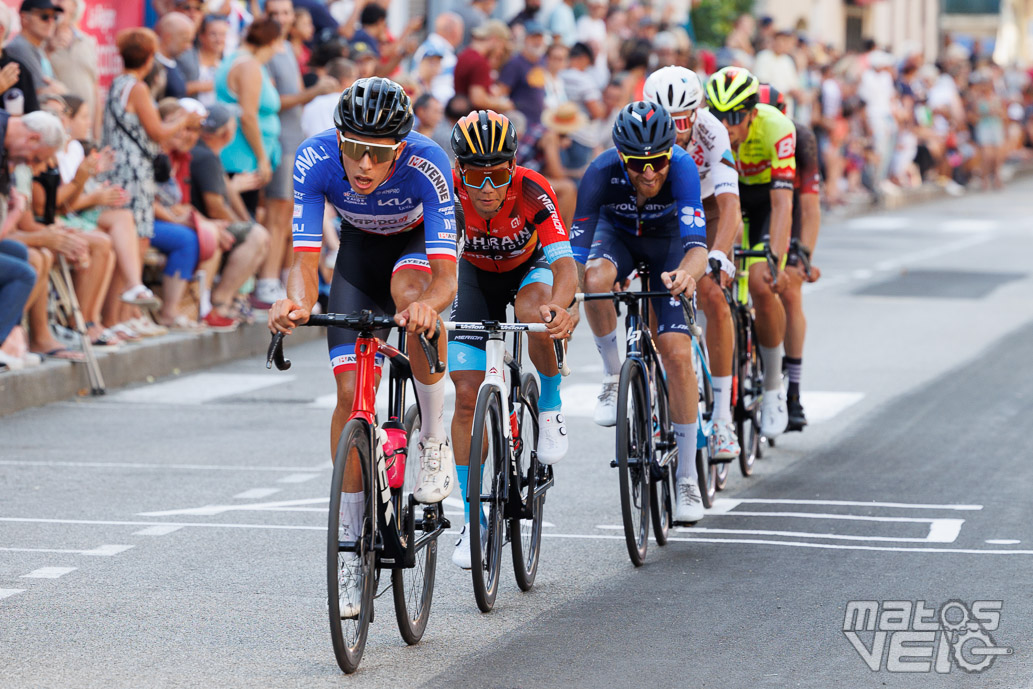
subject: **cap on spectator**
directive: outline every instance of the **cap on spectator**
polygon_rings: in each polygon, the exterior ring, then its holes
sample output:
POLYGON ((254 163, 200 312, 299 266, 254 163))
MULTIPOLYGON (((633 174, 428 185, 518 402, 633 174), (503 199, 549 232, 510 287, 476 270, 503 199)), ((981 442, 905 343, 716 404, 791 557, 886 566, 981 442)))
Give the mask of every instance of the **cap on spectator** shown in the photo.
POLYGON ((424 51, 420 59, 435 58, 443 58, 444 54, 440 49, 433 45, 429 45, 424 51))
POLYGON ((533 20, 525 23, 524 26, 525 32, 527 36, 536 35, 545 35, 547 30, 538 22, 533 20))
POLYGON ((56 5, 50 0, 24 0, 20 7, 20 12, 27 12, 35 10, 39 10, 61 12, 65 11, 60 6, 56 5))
POLYGON ((236 119, 240 113, 240 108, 236 105, 217 102, 208 109, 207 116, 202 122, 201 126, 203 131, 210 134, 217 132, 232 120, 236 119))
POLYGON ((575 103, 567 102, 559 105, 555 108, 547 110, 542 114, 542 124, 548 129, 562 135, 567 135, 585 128, 589 123, 588 118, 575 103))
POLYGON ((208 109, 199 101, 193 98, 184 97, 179 99, 179 105, 189 113, 195 113, 204 116, 208 116, 208 109))
POLYGON ((378 55, 369 44, 363 41, 359 41, 351 44, 351 52, 350 59, 355 62, 357 62, 363 59, 377 59, 378 55))
POLYGON ((590 62, 594 62, 594 55, 590 46, 582 42, 576 42, 570 49, 569 57, 572 59, 576 57, 586 57, 590 62))
POLYGON ((509 27, 503 22, 496 19, 492 19, 474 28, 471 32, 472 37, 477 39, 498 38, 504 40, 510 40, 512 37, 509 27))

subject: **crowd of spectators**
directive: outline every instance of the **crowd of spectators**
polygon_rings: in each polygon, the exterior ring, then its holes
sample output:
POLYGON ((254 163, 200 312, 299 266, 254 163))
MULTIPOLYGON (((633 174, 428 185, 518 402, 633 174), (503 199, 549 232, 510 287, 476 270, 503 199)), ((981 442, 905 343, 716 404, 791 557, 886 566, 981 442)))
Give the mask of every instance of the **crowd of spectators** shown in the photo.
MULTIPOLYGON (((472 109, 489 108, 508 114, 520 132, 519 164, 539 170, 554 186, 562 217, 571 223, 581 174, 593 157, 610 145, 610 130, 619 107, 640 97, 649 72, 667 64, 688 66, 704 78, 726 64, 745 66, 786 95, 789 116, 818 134, 826 206, 875 200, 924 184, 939 184, 955 195, 969 186, 1000 187, 1002 163, 1008 155, 1026 155, 1033 145, 1033 87, 1028 73, 994 64, 977 44, 968 49, 947 39, 932 62, 919 45, 891 52, 869 40, 861 51, 843 52, 807 34, 743 14, 721 46, 695 46, 685 3, 637 0, 528 0, 511 16, 494 0, 459 0, 428 22, 417 16, 396 36, 388 29, 389 0, 155 0, 156 25, 122 31, 116 43, 124 68, 104 89, 100 87, 97 44, 80 29, 84 0, 24 0, 18 13, 0 5, 0 368, 14 369, 39 363, 42 356, 82 361, 83 354, 56 324, 48 277, 54 267, 67 262, 92 344, 109 347, 174 330, 231 329, 285 294, 284 276, 289 265, 294 156, 304 139, 330 126, 338 95, 358 78, 383 74, 401 83, 413 100, 418 130, 448 151, 452 125, 472 109)), ((326 222, 323 269, 330 270, 337 242, 332 208, 326 222)))

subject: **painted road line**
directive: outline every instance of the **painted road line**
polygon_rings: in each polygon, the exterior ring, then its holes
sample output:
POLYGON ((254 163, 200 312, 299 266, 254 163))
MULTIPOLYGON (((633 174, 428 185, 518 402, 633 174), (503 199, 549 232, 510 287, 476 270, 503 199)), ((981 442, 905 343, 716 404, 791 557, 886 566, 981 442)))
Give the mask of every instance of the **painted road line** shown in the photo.
MULTIPOLYGON (((933 520, 926 537, 903 537, 850 535, 826 533, 750 529, 727 529, 703 527, 676 527, 676 532, 687 533, 742 534, 742 535, 790 537, 860 541, 878 541, 912 543, 953 543, 957 538, 964 520, 956 519, 933 520)), ((622 530, 624 525, 599 525, 595 527, 602 530, 622 530)))
POLYGON ((719 498, 714 501, 714 506, 707 514, 727 512, 741 504, 775 504, 798 505, 842 506, 877 507, 886 508, 975 511, 983 510, 983 505, 965 504, 940 504, 881 502, 852 501, 840 500, 790 499, 739 498, 719 498))
POLYGON ((76 570, 76 567, 43 567, 35 570, 27 574, 21 575, 21 578, 30 578, 55 579, 76 570))
POLYGON ((320 474, 308 473, 303 474, 301 473, 297 473, 285 477, 278 480, 279 483, 294 484, 304 483, 313 479, 317 478, 320 474))
MULTIPOLYGON (((210 505, 199 507, 150 512, 138 513, 138 516, 148 516, 153 517, 183 515, 212 516, 232 511, 298 511, 292 508, 298 508, 305 505, 328 504, 329 497, 262 503, 254 503, 246 505, 210 505)), ((325 512, 326 508, 321 509, 325 512)))
POLYGON ((998 545, 1016 545, 1022 542, 1017 539, 988 539, 985 541, 987 544, 998 545))
POLYGON ((0 599, 8 598, 12 596, 16 595, 25 591, 25 589, 14 589, 0 588, 0 599))
POLYGON ((103 545, 96 548, 90 549, 61 549, 6 547, 0 547, 0 552, 25 552, 44 553, 73 554, 95 556, 113 556, 134 547, 130 545, 103 545))
POLYGON ((234 374, 200 373, 161 383, 139 387, 119 392, 109 396, 108 400, 115 402, 148 403, 179 405, 198 405, 220 398, 238 395, 290 382, 296 378, 292 375, 234 374))
MULTIPOLYGON (((251 465, 215 465, 191 464, 137 463, 100 462, 35 461, 21 460, 0 460, 0 466, 17 466, 61 468, 134 469, 182 470, 189 471, 242 471, 283 473, 284 472, 297 472, 305 467, 266 467, 251 465)), ((317 466, 308 470, 329 469, 333 467, 328 463, 324 466, 317 466)))
POLYGON ((245 491, 234 496, 234 499, 263 499, 281 491, 283 489, 275 488, 256 488, 245 491))
POLYGON ((183 526, 167 525, 162 525, 158 526, 152 526, 136 532, 132 535, 143 536, 162 536, 171 534, 181 529, 183 526))

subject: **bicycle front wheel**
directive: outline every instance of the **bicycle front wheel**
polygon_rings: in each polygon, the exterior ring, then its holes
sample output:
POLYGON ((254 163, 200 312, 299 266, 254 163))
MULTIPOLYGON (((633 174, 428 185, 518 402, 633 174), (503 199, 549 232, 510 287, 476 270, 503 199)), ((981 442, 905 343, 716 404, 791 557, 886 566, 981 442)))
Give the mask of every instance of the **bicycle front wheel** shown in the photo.
POLYGON ((327 566, 328 602, 332 644, 338 664, 345 673, 354 673, 362 658, 372 615, 376 580, 374 543, 377 529, 376 506, 370 444, 370 429, 364 421, 353 419, 346 425, 339 441, 334 463, 328 522, 327 566), (361 524, 345 524, 341 517, 342 494, 347 487, 350 495, 362 492, 361 524), (340 601, 354 595, 358 603, 358 614, 342 620, 340 601))
POLYGON ((624 362, 619 379, 617 409, 617 442, 616 450, 619 473, 621 506, 626 543, 630 559, 636 567, 643 564, 647 552, 650 508, 650 481, 652 433, 650 408, 648 402, 646 383, 642 368, 636 361, 628 359, 624 362))
POLYGON ((738 367, 735 415, 736 428, 740 443, 739 465, 743 476, 747 477, 752 474, 754 463, 760 452, 759 408, 763 385, 763 376, 755 333, 755 327, 751 318, 744 316, 741 322, 745 329, 739 338, 738 367))
POLYGON ((473 419, 468 480, 468 496, 470 508, 470 525, 471 569, 476 602, 482 613, 492 610, 498 589, 504 531, 503 511, 506 498, 503 485, 508 451, 502 425, 510 420, 503 418, 499 391, 492 387, 482 387, 479 393, 473 419))
POLYGON ((521 591, 528 591, 533 586, 539 562, 545 494, 535 499, 534 493, 544 476, 544 467, 538 463, 536 451, 538 438, 538 384, 531 374, 523 374, 519 399, 515 408, 517 423, 517 436, 514 440, 514 452, 516 459, 516 485, 510 488, 517 493, 512 503, 522 509, 526 507, 530 512, 530 518, 525 519, 516 514, 510 521, 511 550, 516 581, 521 591))
POLYGON ((714 441, 710 421, 713 415, 713 394, 711 384, 707 375, 706 364, 698 348, 693 347, 693 362, 698 386, 697 435, 695 459, 702 502, 705 508, 711 509, 716 490, 717 465, 712 461, 714 441))
POLYGON ((654 446, 654 452, 662 457, 670 457, 670 461, 662 467, 660 461, 651 464, 650 499, 650 508, 654 537, 658 546, 666 545, 673 520, 673 505, 678 457, 676 445, 670 421, 668 392, 666 382, 662 376, 657 376, 657 392, 652 419, 654 446))
MULTIPOLYGON (((392 583, 395 611, 400 634, 407 644, 412 645, 420 641, 427 625, 433 596, 437 556, 437 538, 426 541, 415 553, 414 568, 400 568, 392 570, 392 583)), ((405 478, 402 488, 392 491, 392 499, 395 503, 395 510, 403 529, 400 534, 404 546, 409 536, 407 528, 410 519, 422 518, 419 512, 421 506, 408 499, 416 485, 415 480, 419 462, 418 440, 421 424, 418 407, 414 404, 405 412, 404 423, 408 445, 405 478)), ((411 537, 418 541, 421 531, 417 529, 411 537)))

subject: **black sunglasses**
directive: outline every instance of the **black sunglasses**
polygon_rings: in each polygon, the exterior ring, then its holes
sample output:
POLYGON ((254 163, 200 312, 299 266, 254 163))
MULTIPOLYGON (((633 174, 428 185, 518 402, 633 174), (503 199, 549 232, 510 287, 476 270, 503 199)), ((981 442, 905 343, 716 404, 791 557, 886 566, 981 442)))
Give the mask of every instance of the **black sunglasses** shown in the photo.
POLYGON ((711 112, 720 122, 733 126, 737 125, 747 118, 751 111, 748 109, 742 109, 730 111, 721 111, 711 107, 711 112))

